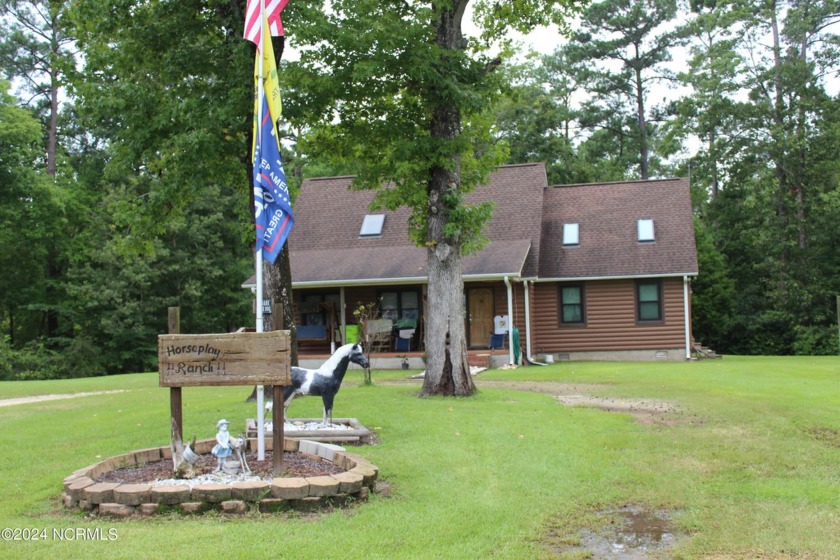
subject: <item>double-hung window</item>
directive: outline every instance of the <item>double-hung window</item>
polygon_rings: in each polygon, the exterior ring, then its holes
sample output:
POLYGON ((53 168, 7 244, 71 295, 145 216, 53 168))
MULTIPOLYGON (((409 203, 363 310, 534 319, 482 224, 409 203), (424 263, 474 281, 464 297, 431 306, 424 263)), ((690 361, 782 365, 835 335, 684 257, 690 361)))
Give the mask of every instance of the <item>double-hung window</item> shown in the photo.
POLYGON ((637 281, 636 286, 637 316, 638 322, 663 321, 662 283, 658 280, 646 280, 642 281, 637 281))
POLYGON ((585 322, 585 296, 583 284, 565 285, 561 284, 559 288, 560 294, 560 325, 583 325, 585 322))

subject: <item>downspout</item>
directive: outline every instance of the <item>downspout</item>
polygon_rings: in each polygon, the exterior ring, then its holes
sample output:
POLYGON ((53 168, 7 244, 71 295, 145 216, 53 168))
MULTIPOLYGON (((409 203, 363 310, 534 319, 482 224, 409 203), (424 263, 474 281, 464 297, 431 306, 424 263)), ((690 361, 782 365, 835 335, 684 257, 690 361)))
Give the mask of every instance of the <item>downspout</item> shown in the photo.
POLYGON ((509 357, 509 364, 514 366, 514 358, 512 340, 512 328, 513 316, 512 297, 513 299, 512 288, 508 276, 504 275, 504 282, 507 288, 508 325, 508 335, 509 357))
POLYGON ((525 322, 526 324, 526 350, 525 357, 528 362, 532 364, 543 366, 548 365, 542 363, 536 362, 531 353, 531 333, 530 310, 529 281, 527 280, 523 280, 524 292, 525 322))
POLYGON ((684 275, 683 280, 684 313, 685 335, 686 360, 691 360, 690 326, 689 297, 689 280, 687 275, 684 275))

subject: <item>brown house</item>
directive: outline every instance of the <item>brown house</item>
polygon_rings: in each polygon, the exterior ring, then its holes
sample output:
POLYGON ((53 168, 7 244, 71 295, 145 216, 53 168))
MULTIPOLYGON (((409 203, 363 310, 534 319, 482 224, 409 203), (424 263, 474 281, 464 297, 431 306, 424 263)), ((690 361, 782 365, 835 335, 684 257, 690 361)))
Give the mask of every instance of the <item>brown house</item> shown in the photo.
MULTIPOLYGON (((490 242, 477 254, 463 258, 468 347, 477 350, 503 345, 498 361, 512 362, 514 353, 502 322, 518 330, 521 352, 525 360, 546 361, 561 359, 685 359, 691 356, 690 279, 698 273, 688 179, 672 179, 548 187, 543 164, 501 166, 484 185, 468 196, 468 202, 495 201, 494 215, 484 231, 490 242)), ((297 323, 302 352, 328 352, 331 345, 342 344, 343 326, 357 323, 353 312, 359 304, 378 303, 380 320, 375 322, 380 350, 403 355, 422 355, 424 304, 427 283, 425 249, 416 247, 407 237, 408 211, 371 212, 372 191, 349 191, 350 176, 305 180, 295 204, 295 227, 289 240, 297 323)))

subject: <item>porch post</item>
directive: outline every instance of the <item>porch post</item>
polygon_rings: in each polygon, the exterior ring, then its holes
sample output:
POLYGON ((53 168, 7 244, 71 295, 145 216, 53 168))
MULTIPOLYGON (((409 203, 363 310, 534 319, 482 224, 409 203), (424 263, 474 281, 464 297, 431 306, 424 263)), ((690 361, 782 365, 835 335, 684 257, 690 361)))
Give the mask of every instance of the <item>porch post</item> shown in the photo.
POLYGON ((339 294, 340 298, 339 304, 340 312, 339 310, 340 320, 340 331, 341 343, 342 345, 347 344, 346 331, 346 311, 345 288, 341 285, 339 294))
POLYGON ((514 356, 512 335, 513 319, 513 304, 512 300, 513 296, 512 288, 508 276, 504 275, 504 282, 507 288, 507 298, 508 320, 508 335, 509 357, 509 364, 514 365, 514 356))

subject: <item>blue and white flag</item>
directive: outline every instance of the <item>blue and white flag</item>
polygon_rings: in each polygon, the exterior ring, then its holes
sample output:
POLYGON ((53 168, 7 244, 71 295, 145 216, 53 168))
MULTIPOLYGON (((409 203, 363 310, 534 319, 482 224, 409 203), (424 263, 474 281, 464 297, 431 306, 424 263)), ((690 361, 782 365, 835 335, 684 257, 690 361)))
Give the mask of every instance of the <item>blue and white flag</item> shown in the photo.
POLYGON ((256 143, 254 153, 254 187, 255 221, 257 240, 257 249, 262 248, 264 258, 273 265, 294 224, 290 196, 282 164, 276 127, 270 113, 267 100, 263 97, 263 105, 260 141, 256 143))
POLYGON ((267 19, 263 18, 262 46, 258 50, 255 66, 254 126, 253 131, 254 204, 256 235, 256 250, 262 249, 264 258, 273 265, 294 224, 290 196, 280 154, 280 143, 276 125, 282 109, 279 84, 267 19))

